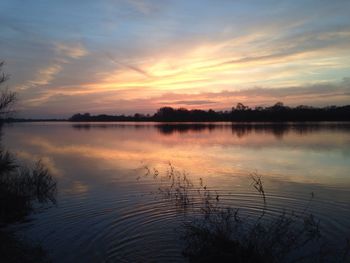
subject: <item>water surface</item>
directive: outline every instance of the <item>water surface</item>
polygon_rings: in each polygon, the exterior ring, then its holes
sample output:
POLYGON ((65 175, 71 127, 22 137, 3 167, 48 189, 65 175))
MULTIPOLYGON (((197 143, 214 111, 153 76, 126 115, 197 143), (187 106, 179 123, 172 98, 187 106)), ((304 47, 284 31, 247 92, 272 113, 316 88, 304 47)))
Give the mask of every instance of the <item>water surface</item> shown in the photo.
POLYGON ((309 210, 320 219, 324 233, 336 241, 350 235, 350 125, 342 123, 274 124, 233 124, 229 123, 175 124, 133 123, 61 123, 24 123, 10 124, 3 127, 2 145, 15 154, 20 161, 29 165, 41 158, 58 181, 57 205, 33 215, 28 221, 17 226, 19 232, 32 239, 41 243, 55 262, 161 262, 184 261, 181 255, 182 243, 179 235, 182 222, 187 215, 177 209, 172 202, 157 195, 159 180, 144 176, 146 165, 152 172, 156 169, 164 174, 170 163, 178 170, 187 172, 193 183, 203 179, 208 188, 218 192, 223 203, 231 206, 243 208, 245 214, 253 214, 261 209, 262 203, 252 186, 250 174, 255 173, 262 175, 268 202, 268 216, 276 215, 286 208, 301 212, 309 202, 311 193, 315 196, 309 210))

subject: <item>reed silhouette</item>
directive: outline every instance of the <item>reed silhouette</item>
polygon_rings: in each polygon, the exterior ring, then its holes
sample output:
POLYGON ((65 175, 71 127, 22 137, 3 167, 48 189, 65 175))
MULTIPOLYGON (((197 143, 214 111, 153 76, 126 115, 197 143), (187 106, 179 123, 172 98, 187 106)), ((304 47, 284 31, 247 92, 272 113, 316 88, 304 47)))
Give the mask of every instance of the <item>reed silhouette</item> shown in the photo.
POLYGON ((56 189, 56 182, 42 163, 41 161, 38 161, 33 168, 24 167, 17 164, 14 156, 8 152, 0 150, 0 262, 31 262, 35 263, 40 262, 49 262, 47 255, 40 245, 26 240, 21 240, 16 237, 14 233, 7 228, 10 224, 24 221, 30 214, 34 210, 34 206, 38 205, 47 207, 55 203, 56 189))
POLYGON ((30 169, 26 167, 21 167, 15 163, 14 158, 7 152, 0 152, 0 224, 4 224, 11 223, 22 220, 26 216, 32 211, 34 202, 37 202, 41 204, 50 203, 55 203, 56 183, 40 160, 35 165, 33 169, 30 169))
POLYGON ((241 211, 235 208, 222 205, 220 195, 208 187, 200 177, 198 184, 193 183, 188 174, 175 169, 170 163, 168 169, 163 175, 157 170, 144 166, 145 172, 144 176, 153 178, 160 183, 157 194, 162 198, 166 198, 171 201, 186 214, 183 224, 182 237, 185 243, 183 254, 191 262, 298 262, 350 262, 350 244, 347 238, 343 248, 336 247, 322 235, 322 228, 320 222, 309 210, 315 195, 311 193, 310 198, 304 209, 298 213, 286 209, 281 211, 279 215, 272 217, 266 217, 268 209, 268 200, 261 176, 256 173, 251 174, 251 186, 257 191, 261 198, 262 206, 255 216, 241 216, 241 211))

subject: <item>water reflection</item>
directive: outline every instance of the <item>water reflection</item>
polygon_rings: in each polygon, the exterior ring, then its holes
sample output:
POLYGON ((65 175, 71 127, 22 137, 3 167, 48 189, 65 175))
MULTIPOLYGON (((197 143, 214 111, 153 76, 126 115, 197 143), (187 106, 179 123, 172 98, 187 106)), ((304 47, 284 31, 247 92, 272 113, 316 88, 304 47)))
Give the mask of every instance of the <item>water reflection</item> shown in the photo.
MULTIPOLYGON (((280 175, 294 181, 317 181, 323 183, 335 184, 350 180, 346 175, 349 170, 350 144, 349 125, 340 123, 332 124, 315 124, 311 125, 299 124, 286 125, 260 124, 252 124, 248 125, 220 123, 216 124, 158 124, 154 125, 138 123, 134 124, 112 123, 74 124, 71 129, 71 123, 49 125, 27 124, 22 124, 9 128, 11 132, 7 133, 7 142, 12 143, 17 142, 13 147, 17 145, 19 154, 23 156, 28 149, 34 150, 37 157, 41 153, 49 160, 51 167, 54 160, 53 155, 67 157, 89 159, 96 163, 100 163, 111 169, 119 168, 132 169, 138 165, 141 160, 154 166, 160 163, 166 163, 170 161, 194 174, 200 173, 203 169, 213 176, 223 173, 244 173, 255 169, 266 175, 280 175)), ((33 152, 28 152, 26 156, 33 156, 33 152)))
POLYGON ((247 209, 247 213, 255 212, 257 206, 256 197, 250 187, 249 173, 256 171, 263 176, 271 208, 270 212, 274 213, 285 206, 298 210, 312 192, 316 193, 315 211, 326 225, 343 232, 350 227, 346 219, 350 216, 349 197, 350 173, 350 132, 349 125, 342 123, 287 124, 283 125, 260 124, 203 123, 199 124, 97 123, 23 123, 4 126, 3 144, 25 162, 30 162, 34 159, 43 158, 58 179, 59 192, 57 209, 45 212, 36 218, 37 222, 28 228, 28 236, 47 240, 46 245, 53 254, 54 261, 61 262, 61 256, 73 250, 77 252, 62 261, 71 262, 81 259, 86 262, 101 261, 138 261, 151 253, 154 261, 165 261, 170 255, 176 261, 181 261, 181 245, 172 230, 183 218, 163 200, 154 199, 150 192, 158 190, 153 180, 136 181, 144 165, 163 171, 168 165, 169 161, 179 169, 187 171, 194 181, 203 178, 210 187, 218 191, 225 201, 247 209), (147 242, 147 252, 143 249, 147 242))
POLYGON ((350 131, 350 125, 346 123, 235 123, 231 124, 199 123, 177 124, 167 123, 165 124, 159 124, 155 126, 162 134, 184 133, 189 132, 202 132, 205 130, 212 131, 215 129, 231 129, 232 133, 233 134, 240 138, 248 135, 252 133, 271 133, 276 136, 276 138, 282 139, 284 135, 290 132, 294 132, 302 135, 323 130, 350 131))
POLYGON ((109 129, 113 128, 118 129, 133 128, 131 129, 141 130, 155 128, 163 135, 170 135, 176 133, 182 134, 192 132, 200 132, 227 129, 231 129, 233 135, 235 135, 240 138, 248 135, 252 133, 262 133, 273 134, 277 138, 282 139, 283 136, 291 132, 301 135, 306 135, 314 132, 327 131, 342 131, 346 132, 350 131, 350 124, 343 122, 315 122, 293 123, 215 123, 144 123, 73 123, 72 127, 79 130, 102 129, 109 129))

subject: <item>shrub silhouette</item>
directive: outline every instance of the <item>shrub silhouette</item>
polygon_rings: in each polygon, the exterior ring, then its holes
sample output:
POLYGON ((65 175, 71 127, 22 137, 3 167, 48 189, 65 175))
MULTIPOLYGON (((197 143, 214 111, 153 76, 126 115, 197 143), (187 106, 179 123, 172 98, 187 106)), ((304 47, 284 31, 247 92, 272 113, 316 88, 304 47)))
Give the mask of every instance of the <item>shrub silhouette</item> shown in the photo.
POLYGON ((0 262, 31 262, 35 263, 42 262, 49 262, 48 257, 40 245, 33 244, 15 237, 14 233, 5 228, 7 225, 24 220, 32 211, 35 203, 42 204, 55 203, 56 183, 40 160, 35 165, 33 169, 18 166, 14 157, 9 152, 0 151, 0 262))
POLYGON ((20 167, 16 165, 13 157, 7 152, 0 152, 0 223, 5 224, 15 222, 21 220, 31 212, 33 207, 33 202, 46 203, 50 202, 55 204, 56 183, 50 175, 48 171, 40 161, 38 161, 33 169, 20 167))

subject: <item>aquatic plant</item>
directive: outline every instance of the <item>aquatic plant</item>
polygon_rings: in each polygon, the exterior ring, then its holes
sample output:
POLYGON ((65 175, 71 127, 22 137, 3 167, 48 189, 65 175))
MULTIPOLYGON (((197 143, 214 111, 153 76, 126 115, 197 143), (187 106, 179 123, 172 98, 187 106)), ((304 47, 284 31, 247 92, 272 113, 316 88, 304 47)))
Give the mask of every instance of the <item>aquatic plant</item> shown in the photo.
POLYGON ((151 176, 160 182, 158 193, 163 198, 167 198, 185 211, 194 213, 187 213, 184 219, 182 237, 185 243, 183 255, 193 262, 326 262, 348 262, 349 258, 350 244, 349 239, 344 249, 335 248, 321 235, 322 229, 319 221, 309 210, 315 194, 311 193, 310 198, 302 212, 297 213, 293 211, 283 210, 276 216, 267 217, 268 203, 262 178, 257 172, 250 174, 252 181, 251 185, 259 194, 262 201, 262 206, 255 216, 242 217, 239 209, 223 206, 220 201, 219 193, 209 189, 201 177, 198 184, 193 183, 186 172, 179 172, 170 162, 167 171, 162 176, 156 168, 152 170, 145 165, 145 176, 151 176))
POLYGON ((5 228, 9 224, 17 222, 25 219, 33 209, 35 203, 42 204, 55 203, 56 187, 56 182, 50 174, 48 170, 39 160, 32 169, 18 165, 13 155, 5 151, 0 151, 0 262, 51 262, 40 245, 20 239, 11 231, 5 228))
POLYGON ((26 167, 22 167, 16 164, 14 157, 8 152, 0 151, 0 224, 12 223, 21 220, 31 212, 35 202, 39 204, 55 203, 56 186, 56 182, 50 174, 48 170, 41 161, 37 162, 32 169, 26 167))
POLYGON ((189 206, 193 204, 192 198, 196 197, 190 192, 196 190, 194 185, 190 179, 189 179, 188 175, 185 171, 181 172, 175 169, 173 165, 170 162, 168 168, 165 174, 161 174, 156 168, 151 169, 147 166, 142 167, 145 171, 144 177, 152 176, 152 178, 159 181, 160 183, 157 194, 158 194, 163 198, 167 198, 173 200, 177 208, 185 209, 189 206))

